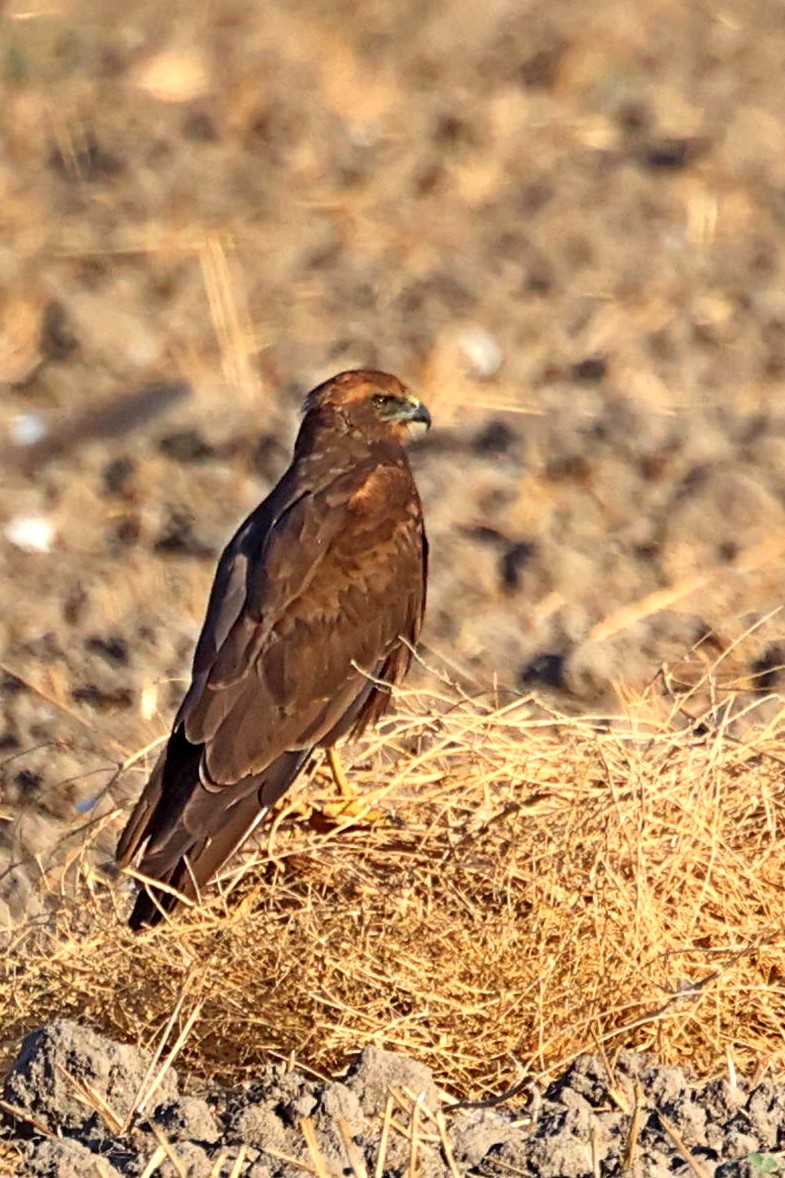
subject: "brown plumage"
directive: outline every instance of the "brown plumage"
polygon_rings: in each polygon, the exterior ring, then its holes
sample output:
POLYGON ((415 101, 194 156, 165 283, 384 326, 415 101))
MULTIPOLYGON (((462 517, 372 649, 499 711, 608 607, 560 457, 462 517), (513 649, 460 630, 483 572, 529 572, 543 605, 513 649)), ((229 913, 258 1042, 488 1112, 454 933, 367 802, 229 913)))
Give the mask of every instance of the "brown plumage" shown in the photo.
MULTIPOLYGON (((193 664, 192 681, 174 721, 172 732, 120 839, 116 858, 127 866, 142 849, 139 871, 187 896, 196 897, 301 772, 315 748, 330 748, 343 736, 355 736, 384 713, 390 703, 390 687, 404 678, 421 625, 426 592, 427 548, 420 501, 403 446, 409 421, 431 422, 427 410, 396 377, 369 369, 342 373, 313 390, 307 398, 291 465, 273 490, 240 527, 220 558, 193 664)), ((157 923, 178 901, 169 891, 141 888, 129 922, 134 929, 157 923)))

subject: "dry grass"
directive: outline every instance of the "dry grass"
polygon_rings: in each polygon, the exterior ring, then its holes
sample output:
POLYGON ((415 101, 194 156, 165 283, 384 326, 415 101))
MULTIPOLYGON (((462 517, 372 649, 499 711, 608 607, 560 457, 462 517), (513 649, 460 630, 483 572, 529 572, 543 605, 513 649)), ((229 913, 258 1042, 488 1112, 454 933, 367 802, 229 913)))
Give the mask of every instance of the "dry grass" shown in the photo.
POLYGON ((785 1067, 785 937, 781 917, 785 846, 781 837, 784 750, 775 724, 739 738, 718 710, 685 727, 673 714, 655 722, 641 700, 623 724, 545 717, 526 701, 492 707, 443 696, 411 695, 387 732, 355 750, 353 775, 379 820, 326 823, 302 801, 319 801, 320 780, 297 792, 250 855, 198 909, 187 911, 169 927, 134 938, 123 925, 128 889, 90 866, 89 842, 59 877, 49 877, 51 916, 16 928, 0 977, 0 1018, 8 1054, 27 1028, 58 1015, 77 1017, 112 1035, 152 1045, 177 1007, 169 1041, 190 1021, 180 1057, 194 1073, 236 1081, 252 1072, 268 1052, 290 1056, 319 1071, 335 1070, 366 1041, 408 1052, 432 1066, 441 1084, 455 1093, 483 1096, 527 1076, 546 1077, 581 1051, 635 1045, 707 1073, 729 1064, 739 1071, 785 1067))

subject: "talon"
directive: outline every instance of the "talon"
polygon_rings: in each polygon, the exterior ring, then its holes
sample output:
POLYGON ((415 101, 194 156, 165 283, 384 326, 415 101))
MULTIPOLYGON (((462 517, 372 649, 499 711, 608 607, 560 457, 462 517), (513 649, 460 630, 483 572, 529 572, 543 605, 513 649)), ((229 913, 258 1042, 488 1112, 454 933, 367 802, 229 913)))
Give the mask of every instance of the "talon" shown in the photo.
POLYGON ((338 823, 350 818, 362 824, 374 825, 385 821, 386 816, 383 811, 367 807, 360 797, 356 796, 352 799, 328 801, 321 804, 318 808, 320 815, 331 823, 338 823))

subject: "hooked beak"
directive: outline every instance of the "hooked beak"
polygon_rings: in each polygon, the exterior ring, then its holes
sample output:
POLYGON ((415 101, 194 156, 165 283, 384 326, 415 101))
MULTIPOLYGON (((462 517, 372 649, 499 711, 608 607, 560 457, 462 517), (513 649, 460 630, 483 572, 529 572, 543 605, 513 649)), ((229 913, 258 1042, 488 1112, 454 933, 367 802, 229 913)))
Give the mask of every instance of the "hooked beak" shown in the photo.
POLYGON ((424 424, 427 430, 431 429, 432 421, 431 416, 428 409, 422 401, 416 400, 412 400, 411 405, 411 411, 406 413, 406 418, 407 422, 411 423, 415 422, 424 424))

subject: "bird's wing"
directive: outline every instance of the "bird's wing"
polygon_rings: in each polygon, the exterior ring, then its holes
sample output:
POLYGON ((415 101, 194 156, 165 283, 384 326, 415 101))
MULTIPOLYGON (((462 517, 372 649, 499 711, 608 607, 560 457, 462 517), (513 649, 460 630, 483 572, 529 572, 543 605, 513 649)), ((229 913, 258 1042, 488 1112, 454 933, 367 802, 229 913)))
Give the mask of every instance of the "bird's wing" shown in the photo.
MULTIPOLYGON (((281 753, 317 745, 373 691, 373 680, 401 647, 401 635, 413 642, 419 629, 424 593, 422 518, 408 466, 366 464, 337 475, 318 490, 298 497, 275 521, 258 555, 246 555, 244 599, 202 678, 199 694, 189 692, 181 717, 187 741, 204 746, 202 780, 209 790, 261 771, 281 753)), ((228 594, 239 594, 239 576, 231 570, 227 578, 228 594)), ((204 626, 218 633, 226 618, 222 610, 204 626)))
POLYGON ((337 474, 305 491, 291 486, 272 496, 242 526, 221 558, 194 661, 193 681, 175 721, 172 735, 121 837, 117 853, 120 862, 129 863, 144 840, 149 839, 141 869, 153 875, 171 869, 183 852, 212 840, 246 807, 265 809, 281 795, 316 744, 327 744, 383 714, 390 696, 378 680, 398 681, 405 672, 411 653, 405 641, 416 641, 424 601, 424 542, 420 504, 406 463, 368 463, 337 474))

